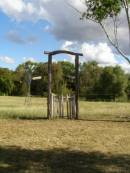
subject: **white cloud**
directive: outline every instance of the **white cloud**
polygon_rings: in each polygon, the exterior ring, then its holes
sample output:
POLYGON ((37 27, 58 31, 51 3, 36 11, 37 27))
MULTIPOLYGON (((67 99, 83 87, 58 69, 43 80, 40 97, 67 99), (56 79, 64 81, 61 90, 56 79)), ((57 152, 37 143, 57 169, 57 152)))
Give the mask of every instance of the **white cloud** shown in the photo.
MULTIPOLYGON (((63 40, 61 41, 67 40, 70 42, 77 42, 81 44, 85 42, 93 42, 95 43, 106 42, 108 41, 102 31, 100 27, 96 24, 92 22, 88 21, 84 21, 80 20, 80 14, 79 14, 70 6, 67 3, 72 4, 77 8, 82 11, 84 11, 85 7, 82 2, 83 0, 12 0, 14 1, 8 0, 0 0, 0 9, 7 15, 13 19, 20 21, 30 20, 31 21, 46 20, 49 24, 43 29, 50 32, 59 40, 63 40)), ((123 49, 125 53, 130 54, 130 50, 128 42, 128 33, 127 24, 125 16, 125 13, 122 11, 120 15, 120 19, 121 19, 118 27, 120 44, 119 44, 122 50, 123 49)), ((108 25, 110 26, 107 28, 110 34, 112 35, 113 28, 109 20, 108 25)), ((113 60, 112 56, 111 54, 111 57, 113 60)), ((108 48, 107 51, 109 51, 108 48)), ((110 56, 110 51, 109 54, 110 56)))
POLYGON ((130 64, 123 62, 119 64, 126 73, 130 73, 130 64))
POLYGON ((6 56, 0 56, 0 61, 5 63, 8 64, 14 64, 15 62, 13 58, 6 56))
POLYGON ((34 21, 35 20, 44 19, 44 16, 45 18, 47 14, 44 8, 42 7, 38 9, 35 6, 35 5, 34 1, 26 2, 28 1, 20 0, 12 0, 14 1, 6 0, 0 0, 0 7, 1 9, 5 14, 18 21, 26 20, 30 20, 34 21))
POLYGON ((32 57, 23 57, 23 61, 26 62, 27 61, 36 62, 36 59, 32 57))
MULTIPOLYGON (((115 55, 112 51, 111 47, 109 47, 107 43, 102 43, 94 44, 84 43, 80 45, 78 45, 78 43, 67 41, 65 41, 62 46, 64 48, 68 47, 67 48, 67 50, 72 50, 76 47, 77 50, 79 50, 79 52, 83 53, 83 57, 84 58, 80 57, 80 62, 83 62, 94 61, 98 62, 99 66, 105 67, 106 66, 114 66, 119 65, 126 73, 130 73, 130 64, 122 60, 123 61, 118 61, 117 58, 117 54, 115 57, 115 55)), ((70 62, 74 62, 75 57, 73 56, 69 56, 69 58, 70 62)))
POLYGON ((78 42, 66 41, 62 44, 61 49, 66 50, 68 50, 74 47, 77 43, 78 42))
MULTIPOLYGON (((96 61, 100 64, 105 65, 103 66, 110 65, 114 65, 118 63, 114 54, 112 51, 112 50, 108 45, 107 43, 103 43, 93 44, 87 43, 79 44, 78 42, 66 41, 62 44, 61 48, 67 50, 65 49, 70 50, 77 52, 79 52, 83 53, 84 56, 82 57, 80 57, 80 61, 85 62, 92 61, 96 61)), ((70 61, 74 61, 75 56, 70 56, 70 61)))
POLYGON ((109 65, 113 65, 118 63, 114 55, 114 54, 111 49, 107 44, 108 43, 98 43, 97 45, 93 44, 83 43, 81 47, 81 50, 84 55, 83 60, 84 61, 93 61, 93 60, 98 62, 100 64, 109 65))
MULTIPOLYGON (((76 42, 70 41, 66 41, 61 45, 61 49, 64 50, 69 50, 67 51, 72 50, 74 51, 76 47, 77 48, 78 43, 76 42)), ((72 55, 68 55, 69 59, 72 63, 74 63, 75 57, 72 55)), ((63 60, 66 61, 66 59, 63 60)))
MULTIPOLYGON (((30 0, 12 0, 14 1, 8 0, 0 0, 0 9, 7 15, 13 19, 18 20, 16 21, 32 20, 30 21, 44 20, 48 21, 49 25, 44 29, 54 34, 55 37, 60 40, 65 40, 81 42, 87 42, 91 41, 98 42, 102 42, 107 41, 107 40, 100 27, 96 24, 87 20, 83 21, 80 20, 81 15, 76 12, 69 4, 70 4, 81 11, 85 11, 86 7, 84 5, 84 0, 30 0)), ((124 11, 122 11, 118 28, 119 34, 119 38, 121 47, 126 53, 130 53, 129 49, 128 40, 128 32, 126 19, 124 11)), ((110 21, 108 21, 108 31, 110 35, 113 30, 112 25, 110 21)))

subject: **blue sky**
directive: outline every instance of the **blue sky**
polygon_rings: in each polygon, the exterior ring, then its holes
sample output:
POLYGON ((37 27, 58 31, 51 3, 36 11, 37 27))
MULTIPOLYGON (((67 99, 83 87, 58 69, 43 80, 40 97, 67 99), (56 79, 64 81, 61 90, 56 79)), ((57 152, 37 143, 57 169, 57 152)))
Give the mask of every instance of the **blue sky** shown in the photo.
POLYGON ((13 68, 13 69, 19 64, 23 62, 25 58, 34 58, 34 60, 39 61, 45 61, 48 59, 47 58, 43 53, 44 50, 48 50, 57 49, 60 47, 60 41, 57 41, 52 34, 47 32, 44 28, 48 25, 48 22, 44 21, 38 21, 35 23, 34 23, 27 21, 18 22, 14 20, 13 20, 4 14, 5 13, 0 12, 0 19, 2 24, 1 27, 0 38, 1 36, 0 52, 1 56, 6 56, 10 57, 14 59, 15 63, 9 64, 5 62, 0 62, 0 66, 2 67, 6 67, 13 68), (18 35, 19 36, 19 40, 14 40, 9 37, 9 33, 13 33, 18 35), (27 41, 27 40, 29 37, 35 39, 31 42, 27 41))
MULTIPOLYGON (((81 21, 80 16, 77 12, 68 5, 68 3, 73 5, 73 6, 81 11, 85 11, 85 6, 78 0, 25 0, 4 0, 0 0, 0 19, 1 23, 0 32, 0 67, 6 67, 11 69, 15 69, 19 64, 29 60, 40 62, 47 61, 47 57, 43 53, 44 50, 50 50, 63 49, 72 50, 83 53, 84 57, 80 61, 86 61, 96 60, 99 64, 103 66, 120 64, 126 71, 130 71, 130 68, 127 62, 119 55, 115 51, 109 43, 101 29, 98 25, 89 21, 81 21)), ((126 40, 128 37, 128 33, 126 25, 123 14, 121 14, 122 24, 119 29, 119 38, 121 41, 121 47, 127 54, 129 51, 128 44, 128 40, 126 40)), ((63 55, 59 55, 61 56, 54 57, 54 60, 68 60, 72 62, 74 58, 63 55)), ((108 26, 108 31, 112 32, 111 31, 108 26)))

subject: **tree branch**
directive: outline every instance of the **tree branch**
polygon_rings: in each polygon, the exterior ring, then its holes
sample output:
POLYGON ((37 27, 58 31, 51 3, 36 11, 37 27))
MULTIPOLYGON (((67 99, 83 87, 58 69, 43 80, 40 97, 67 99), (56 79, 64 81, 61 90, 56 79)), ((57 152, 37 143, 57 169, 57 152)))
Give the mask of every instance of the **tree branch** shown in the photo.
POLYGON ((117 16, 113 15, 115 16, 112 17, 113 21, 114 33, 115 45, 118 46, 119 45, 118 42, 118 35, 117 22, 117 16))
MULTIPOLYGON (((83 17, 80 19, 85 18, 91 21, 100 25, 106 36, 108 40, 111 44, 117 51, 119 54, 123 56, 126 61, 130 64, 130 60, 120 48, 119 49, 117 34, 117 28, 116 17, 115 15, 114 24, 114 34, 115 40, 116 42, 114 43, 113 41, 106 30, 106 29, 102 23, 102 22, 97 21, 92 18, 87 16, 88 15, 84 15, 84 17, 83 14, 83 12, 82 12, 70 4, 71 3, 66 2, 68 5, 70 7, 83 16, 83 17)), ((130 39, 130 20, 129 13, 128 4, 128 0, 122 0, 123 3, 125 8, 127 19, 129 30, 129 41, 130 39)))
POLYGON ((118 52, 119 53, 124 57, 126 61, 130 64, 130 60, 129 59, 119 47, 120 46, 115 45, 114 43, 108 34, 103 24, 101 22, 99 23, 106 36, 108 40, 111 44, 118 52))
POLYGON ((128 0, 122 0, 124 7, 126 15, 128 27, 129 33, 129 46, 130 44, 130 22, 129 9, 129 5, 128 0))
MULTIPOLYGON (((70 4, 71 3, 66 2, 67 5, 77 12, 82 16, 83 16, 83 12, 82 12, 70 4)), ((98 24, 99 23, 95 20, 91 18, 89 18, 89 17, 85 15, 85 18, 93 22, 98 24)), ((82 19, 82 18, 83 17, 79 18, 82 19)))

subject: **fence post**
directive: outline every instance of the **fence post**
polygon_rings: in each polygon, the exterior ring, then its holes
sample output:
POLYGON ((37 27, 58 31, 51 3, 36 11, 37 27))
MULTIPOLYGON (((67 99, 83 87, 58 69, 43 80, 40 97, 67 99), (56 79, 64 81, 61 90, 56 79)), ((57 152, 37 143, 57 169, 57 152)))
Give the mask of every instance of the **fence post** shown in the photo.
POLYGON ((50 119, 52 114, 51 99, 51 94, 52 80, 52 56, 53 55, 49 54, 48 59, 48 92, 47 107, 48 108, 47 111, 48 109, 47 114, 47 118, 50 119))
POLYGON ((72 111, 73 119, 77 118, 76 117, 76 113, 75 100, 75 96, 76 95, 72 96, 72 111))
POLYGON ((52 92, 51 97, 51 116, 53 119, 54 113, 54 96, 52 92))
POLYGON ((57 96, 57 117, 59 117, 59 110, 60 112, 59 107, 59 96, 57 96))
POLYGON ((69 103, 70 115, 70 119, 72 119, 72 100, 71 95, 69 99, 69 103))
POLYGON ((68 99, 68 94, 66 97, 66 107, 67 111, 66 109, 67 113, 67 117, 69 120, 69 112, 68 108, 69 110, 68 99))
POLYGON ((75 58, 75 80, 76 78, 75 83, 75 101, 76 111, 75 118, 78 119, 79 117, 79 100, 78 102, 79 96, 79 55, 76 55, 75 58))
POLYGON ((61 105, 62 113, 61 111, 62 115, 62 119, 64 116, 64 98, 62 94, 61 99, 61 105))

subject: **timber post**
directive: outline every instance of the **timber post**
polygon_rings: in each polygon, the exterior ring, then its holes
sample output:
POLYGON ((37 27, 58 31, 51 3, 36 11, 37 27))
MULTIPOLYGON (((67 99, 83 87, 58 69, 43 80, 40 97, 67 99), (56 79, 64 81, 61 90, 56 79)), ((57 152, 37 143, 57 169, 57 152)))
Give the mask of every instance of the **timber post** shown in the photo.
POLYGON ((76 110, 75 115, 75 119, 78 119, 79 117, 79 57, 77 54, 75 57, 75 102, 76 110))
POLYGON ((51 119, 52 115, 52 55, 49 54, 48 59, 48 92, 47 107, 47 118, 50 119, 51 119))

